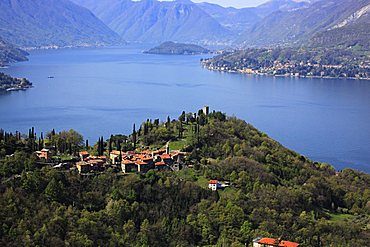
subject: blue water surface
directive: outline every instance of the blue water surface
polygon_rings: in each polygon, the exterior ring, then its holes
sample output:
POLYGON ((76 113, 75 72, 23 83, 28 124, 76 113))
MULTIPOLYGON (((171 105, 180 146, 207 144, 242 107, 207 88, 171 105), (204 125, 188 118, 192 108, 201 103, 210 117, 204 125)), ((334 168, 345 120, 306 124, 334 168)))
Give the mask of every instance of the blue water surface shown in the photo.
POLYGON ((24 91, 7 93, 0 96, 0 128, 10 131, 18 130, 27 133, 29 127, 34 126, 38 132, 52 130, 75 129, 80 132, 93 144, 102 134, 107 138, 112 134, 119 133, 130 134, 133 123, 139 124, 148 118, 177 118, 183 110, 193 112, 206 105, 243 119, 250 123, 284 145, 315 160, 332 164, 338 170, 348 167, 370 172, 370 81, 319 79, 278 78, 213 72, 202 68, 199 61, 203 56, 148 55, 141 52, 150 47, 144 46, 129 45, 125 47, 115 48, 45 50, 32 51, 28 62, 18 63, 0 71, 19 77, 27 77, 34 84, 34 88, 24 91))

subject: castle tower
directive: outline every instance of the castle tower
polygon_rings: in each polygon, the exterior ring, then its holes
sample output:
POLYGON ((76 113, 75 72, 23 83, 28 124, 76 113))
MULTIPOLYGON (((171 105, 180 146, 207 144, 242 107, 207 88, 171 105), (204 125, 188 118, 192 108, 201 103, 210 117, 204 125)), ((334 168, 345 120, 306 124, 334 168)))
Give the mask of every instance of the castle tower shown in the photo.
POLYGON ((205 116, 206 114, 206 117, 209 113, 209 106, 204 106, 202 109, 202 110, 205 116))
POLYGON ((169 142, 167 142, 166 147, 166 154, 169 154, 170 153, 169 146, 169 142))

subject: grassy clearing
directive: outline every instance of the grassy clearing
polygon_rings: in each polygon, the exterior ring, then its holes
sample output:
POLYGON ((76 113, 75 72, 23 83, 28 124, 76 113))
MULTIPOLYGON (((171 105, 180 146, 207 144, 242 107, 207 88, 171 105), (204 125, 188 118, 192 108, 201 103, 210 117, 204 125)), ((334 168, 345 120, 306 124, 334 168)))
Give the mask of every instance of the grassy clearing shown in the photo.
POLYGON ((347 214, 333 213, 328 214, 330 215, 330 221, 333 222, 338 222, 348 220, 354 217, 353 215, 347 214))

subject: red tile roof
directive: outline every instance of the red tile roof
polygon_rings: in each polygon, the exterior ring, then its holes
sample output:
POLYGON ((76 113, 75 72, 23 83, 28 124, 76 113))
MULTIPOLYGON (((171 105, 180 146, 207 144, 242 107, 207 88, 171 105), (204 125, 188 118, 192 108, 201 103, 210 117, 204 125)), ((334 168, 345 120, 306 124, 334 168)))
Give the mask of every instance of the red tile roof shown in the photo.
POLYGON ((81 151, 80 154, 81 155, 89 155, 89 152, 85 151, 81 151))
POLYGON ((171 156, 168 154, 164 154, 159 156, 161 157, 159 158, 164 159, 171 159, 171 156))
POLYGON ((271 238, 263 238, 258 241, 259 244, 264 244, 273 246, 284 247, 299 247, 299 244, 297 243, 287 241, 283 240, 279 242, 279 240, 271 238))
POLYGON ((284 241, 282 241, 279 243, 279 247, 299 247, 299 244, 297 243, 286 241, 282 240, 284 241))
POLYGON ((140 161, 136 162, 137 165, 148 165, 148 163, 140 161))
POLYGON ((163 162, 157 162, 156 161, 155 166, 165 166, 166 165, 165 162, 161 161, 163 162))
POLYGON ((210 179, 209 184, 218 184, 218 180, 211 180, 210 179))
POLYGON ((277 244, 277 240, 272 238, 263 238, 259 240, 258 243, 260 244, 275 245, 277 244))

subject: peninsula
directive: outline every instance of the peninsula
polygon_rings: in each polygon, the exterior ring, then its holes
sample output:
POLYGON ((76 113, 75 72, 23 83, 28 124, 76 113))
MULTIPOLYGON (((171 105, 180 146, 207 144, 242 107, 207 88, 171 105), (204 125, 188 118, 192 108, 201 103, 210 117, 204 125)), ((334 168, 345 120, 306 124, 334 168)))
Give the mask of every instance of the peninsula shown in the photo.
POLYGON ((82 246, 187 246, 279 246, 308 246, 367 246, 369 235, 370 175, 351 169, 337 171, 327 164, 312 161, 297 153, 286 148, 246 122, 206 108, 195 113, 183 112, 176 120, 169 117, 164 121, 148 119, 139 126, 134 125, 131 134, 112 135, 106 140, 101 137, 95 145, 83 139, 82 135, 73 130, 57 132, 53 130, 45 135, 32 128, 25 134, 0 131, 0 196, 2 231, 0 242, 3 246, 82 246))
POLYGON ((165 42, 160 45, 149 50, 144 52, 144 53, 151 54, 155 54, 174 55, 192 55, 207 54, 211 52, 211 51, 201 46, 193 44, 177 43, 169 41, 165 42))
POLYGON ((28 79, 22 78, 15 78, 10 76, 3 73, 0 73, 0 92, 3 91, 13 91, 24 90, 32 87, 32 83, 27 80, 28 79))

